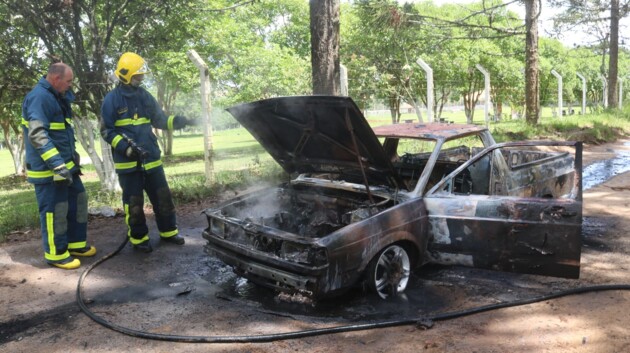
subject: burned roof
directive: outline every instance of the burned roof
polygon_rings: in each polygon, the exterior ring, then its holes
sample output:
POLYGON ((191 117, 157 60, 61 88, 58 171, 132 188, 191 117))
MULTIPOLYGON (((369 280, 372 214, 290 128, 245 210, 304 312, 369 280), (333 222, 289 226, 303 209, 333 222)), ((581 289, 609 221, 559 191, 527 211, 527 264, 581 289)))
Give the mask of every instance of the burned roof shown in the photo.
POLYGON ((379 137, 386 137, 409 138, 432 140, 448 140, 478 133, 488 129, 483 126, 464 124, 430 123, 404 123, 402 124, 396 124, 379 126, 373 128, 375 134, 379 137))

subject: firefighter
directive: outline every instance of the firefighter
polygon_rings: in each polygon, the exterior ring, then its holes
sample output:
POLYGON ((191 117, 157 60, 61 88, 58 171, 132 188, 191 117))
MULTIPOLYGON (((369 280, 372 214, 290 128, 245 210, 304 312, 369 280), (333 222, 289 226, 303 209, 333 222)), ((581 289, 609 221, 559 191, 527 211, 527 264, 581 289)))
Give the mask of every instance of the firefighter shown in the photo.
POLYGON ((22 124, 26 148, 27 180, 34 185, 39 210, 44 257, 48 264, 63 269, 77 269, 82 262, 72 256, 93 256, 96 252, 96 248, 87 244, 87 195, 80 177, 80 169, 79 156, 75 148, 76 141, 72 124, 73 113, 71 107, 74 97, 71 87, 74 76, 71 68, 63 63, 54 63, 49 68, 47 73, 25 97, 22 107, 22 124))
POLYGON ((129 239, 134 249, 147 253, 152 251, 144 211, 144 190, 152 204, 161 241, 182 245, 186 242, 179 234, 176 222, 175 208, 161 161, 161 151, 152 128, 167 130, 179 129, 194 124, 194 120, 181 116, 166 116, 154 97, 140 85, 149 71, 143 58, 134 53, 128 52, 120 56, 115 72, 120 83, 106 95, 101 108, 101 135, 111 146, 112 153, 122 192, 122 198, 129 239))

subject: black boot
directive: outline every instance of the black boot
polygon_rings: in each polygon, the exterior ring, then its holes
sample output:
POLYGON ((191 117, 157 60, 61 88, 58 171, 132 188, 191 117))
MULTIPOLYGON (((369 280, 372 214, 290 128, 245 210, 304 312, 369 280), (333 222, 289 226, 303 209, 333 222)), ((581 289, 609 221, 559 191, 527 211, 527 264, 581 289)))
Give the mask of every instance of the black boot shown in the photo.
POLYGON ((138 244, 133 245, 134 250, 141 251, 139 252, 149 253, 153 251, 152 247, 149 242, 150 241, 145 241, 145 242, 138 244))
POLYGON ((179 235, 174 235, 176 236, 166 237, 161 237, 161 240, 166 242, 171 243, 178 245, 182 245, 185 243, 185 239, 179 235))

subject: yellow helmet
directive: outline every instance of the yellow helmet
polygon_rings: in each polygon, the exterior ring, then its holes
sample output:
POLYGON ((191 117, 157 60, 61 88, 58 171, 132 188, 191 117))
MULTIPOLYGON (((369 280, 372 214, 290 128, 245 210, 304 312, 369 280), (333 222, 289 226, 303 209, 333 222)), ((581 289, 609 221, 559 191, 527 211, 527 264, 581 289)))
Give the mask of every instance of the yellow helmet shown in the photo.
POLYGON ((130 84, 132 76, 142 74, 148 73, 149 71, 145 61, 142 57, 137 54, 129 52, 125 52, 120 58, 117 64, 117 67, 115 71, 116 76, 125 84, 130 84))

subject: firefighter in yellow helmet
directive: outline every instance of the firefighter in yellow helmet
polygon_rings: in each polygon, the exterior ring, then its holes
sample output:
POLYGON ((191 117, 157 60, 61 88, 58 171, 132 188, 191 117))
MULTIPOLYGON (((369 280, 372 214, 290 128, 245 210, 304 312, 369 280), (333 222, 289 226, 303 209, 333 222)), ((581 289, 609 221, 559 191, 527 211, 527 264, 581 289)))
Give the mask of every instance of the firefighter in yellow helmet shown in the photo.
POLYGON ((183 116, 166 116, 154 97, 141 86, 145 74, 149 72, 145 60, 137 54, 128 52, 120 56, 115 72, 120 82, 105 98, 101 110, 101 135, 111 146, 115 167, 120 183, 129 239, 135 250, 148 253, 152 251, 144 211, 144 193, 145 191, 153 207, 161 241, 180 245, 186 242, 179 234, 176 222, 176 215, 170 189, 166 180, 161 159, 161 152, 153 128, 166 130, 181 129, 195 122, 183 116))
MULTIPOLYGON (((131 80, 133 76, 138 75, 143 75, 149 72, 145 61, 138 54, 127 52, 122 55, 117 63, 117 67, 115 73, 116 75, 123 84, 131 84, 131 80)), ((135 86, 137 87, 142 80, 143 77, 137 77, 135 86)))

